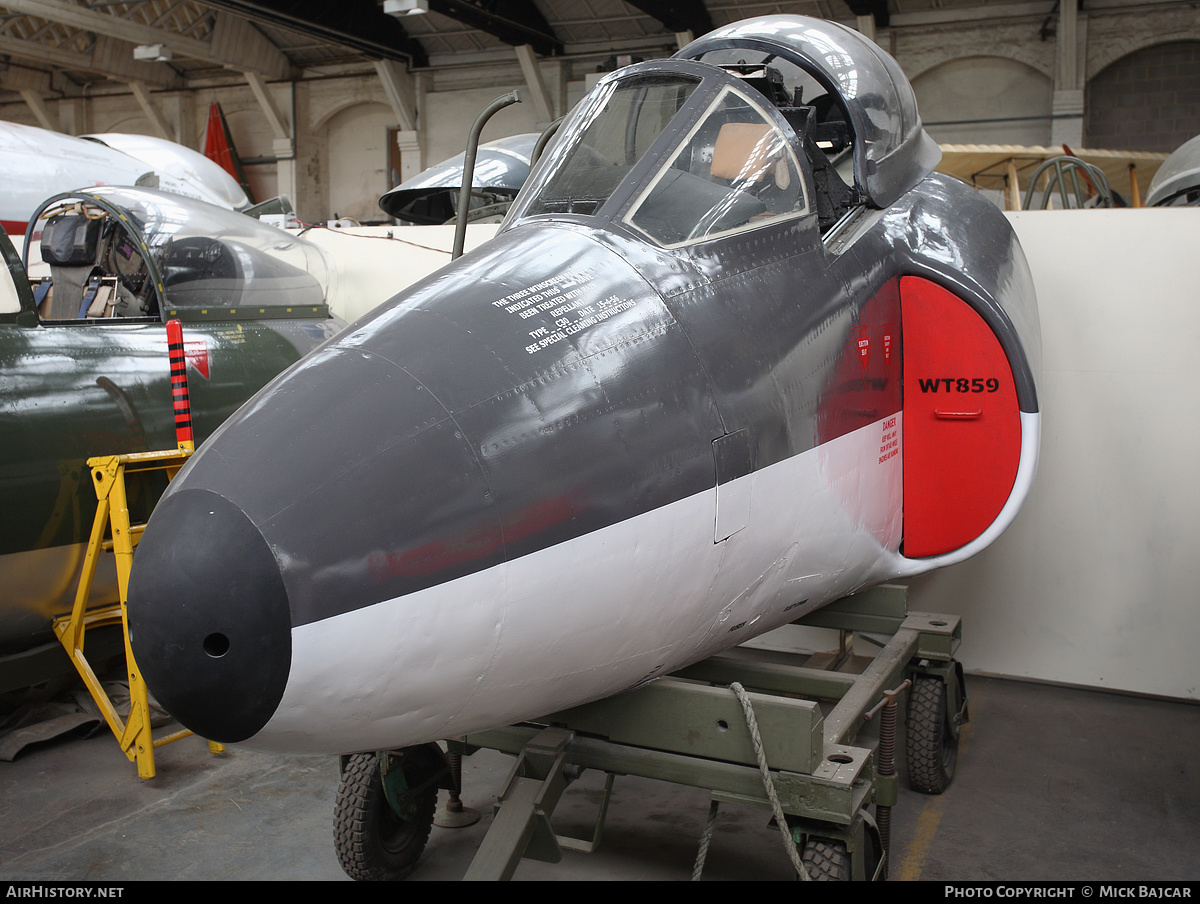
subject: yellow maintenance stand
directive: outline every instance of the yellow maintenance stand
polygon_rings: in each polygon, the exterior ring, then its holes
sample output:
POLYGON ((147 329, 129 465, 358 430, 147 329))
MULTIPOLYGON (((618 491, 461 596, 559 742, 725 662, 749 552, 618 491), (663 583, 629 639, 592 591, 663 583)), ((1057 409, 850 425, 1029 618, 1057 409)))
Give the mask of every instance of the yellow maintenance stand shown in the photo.
MULTIPOLYGON (((155 776, 153 748, 192 735, 191 730, 182 730, 155 740, 152 736, 148 693, 131 650, 126 604, 134 549, 146 525, 131 525, 126 484, 126 475, 162 470, 170 481, 194 451, 182 325, 177 318, 166 323, 177 448, 169 451, 134 453, 93 457, 87 461, 99 503, 93 525, 71 614, 54 620, 53 628, 128 758, 137 763, 139 776, 144 780, 155 776), (123 722, 84 655, 86 629, 121 623, 130 694, 129 721, 123 722), (119 596, 117 604, 89 609, 87 605, 100 551, 114 552, 119 596)), ((222 744, 209 741, 209 750, 215 753, 225 750, 222 744)))
MULTIPOLYGON (((181 444, 178 450, 89 457, 88 464, 99 502, 85 556, 79 585, 71 614, 56 619, 53 624, 55 632, 128 758, 137 762, 139 778, 148 779, 155 776, 154 748, 191 735, 192 731, 182 730, 156 739, 152 738, 147 688, 142 679, 130 646, 126 608, 128 584, 134 551, 145 524, 131 524, 126 491, 126 474, 162 470, 172 478, 192 453, 191 444, 181 444), (84 653, 84 645, 87 628, 122 624, 130 697, 130 713, 127 721, 123 721, 97 678, 84 653), (99 556, 102 551, 114 552, 120 601, 112 605, 88 609, 87 604, 99 556)), ((209 741, 209 749, 215 753, 224 750, 222 745, 209 741)))

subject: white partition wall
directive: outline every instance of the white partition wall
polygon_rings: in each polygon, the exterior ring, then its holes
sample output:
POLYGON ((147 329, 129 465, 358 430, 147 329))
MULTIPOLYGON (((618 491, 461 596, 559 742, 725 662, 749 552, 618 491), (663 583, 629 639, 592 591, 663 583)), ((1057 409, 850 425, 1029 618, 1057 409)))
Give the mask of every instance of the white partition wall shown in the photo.
POLYGON ((1040 394, 1044 437, 1034 491, 1013 526, 990 548, 972 560, 912 581, 909 608, 962 614, 964 621, 960 659, 969 671, 1200 701, 1200 352, 1200 209, 1032 211, 1009 215, 1029 259, 1037 287, 1044 348, 1040 394))

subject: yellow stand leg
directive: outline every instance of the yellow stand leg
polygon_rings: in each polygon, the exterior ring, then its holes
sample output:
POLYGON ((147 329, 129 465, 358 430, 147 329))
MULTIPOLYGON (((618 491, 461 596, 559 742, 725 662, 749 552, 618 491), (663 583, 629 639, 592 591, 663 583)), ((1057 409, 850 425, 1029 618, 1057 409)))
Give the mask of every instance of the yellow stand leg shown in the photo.
MULTIPOLYGON (((169 451, 98 457, 88 460, 99 503, 83 564, 79 586, 71 614, 55 620, 54 627, 56 633, 128 759, 136 763, 140 778, 149 779, 155 776, 154 748, 191 735, 190 731, 184 730, 156 740, 152 736, 148 692, 130 646, 126 607, 128 584, 134 550, 144 525, 131 525, 125 486, 126 469, 140 471, 160 469, 172 477, 190 454, 190 448, 169 451), (118 623, 122 625, 131 704, 128 721, 121 719, 84 655, 86 628, 118 623), (118 577, 119 601, 117 605, 88 609, 87 605, 99 553, 106 547, 105 536, 109 528, 118 577)), ((209 741, 209 750, 214 753, 224 751, 223 745, 209 741)))

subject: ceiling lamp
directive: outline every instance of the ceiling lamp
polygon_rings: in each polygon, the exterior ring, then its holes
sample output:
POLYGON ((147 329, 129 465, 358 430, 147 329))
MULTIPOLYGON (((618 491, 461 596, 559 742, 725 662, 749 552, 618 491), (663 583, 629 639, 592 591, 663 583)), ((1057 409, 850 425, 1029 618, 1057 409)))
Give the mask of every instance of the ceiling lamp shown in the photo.
POLYGON ((428 0, 384 0, 383 9, 386 14, 396 17, 425 14, 429 9, 428 0))
POLYGON ((145 44, 134 47, 133 58, 140 61, 168 61, 172 59, 172 53, 169 47, 163 44, 145 44))

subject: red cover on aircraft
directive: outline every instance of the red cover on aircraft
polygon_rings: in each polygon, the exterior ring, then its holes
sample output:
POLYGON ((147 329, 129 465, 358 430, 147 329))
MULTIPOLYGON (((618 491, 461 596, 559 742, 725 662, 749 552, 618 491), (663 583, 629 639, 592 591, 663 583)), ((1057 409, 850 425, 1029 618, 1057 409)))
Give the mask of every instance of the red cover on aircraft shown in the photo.
POLYGON ((954 550, 973 540, 992 523, 1009 497, 1014 484, 1021 450, 1021 427, 1014 380, 1009 362, 994 333, 968 303, 931 281, 917 277, 905 277, 900 281, 904 337, 904 554, 909 557, 938 555, 954 550))

